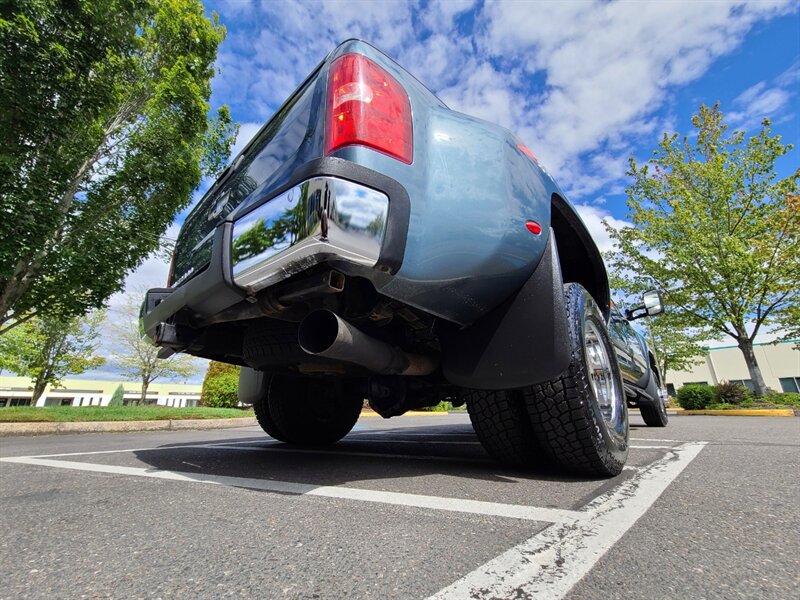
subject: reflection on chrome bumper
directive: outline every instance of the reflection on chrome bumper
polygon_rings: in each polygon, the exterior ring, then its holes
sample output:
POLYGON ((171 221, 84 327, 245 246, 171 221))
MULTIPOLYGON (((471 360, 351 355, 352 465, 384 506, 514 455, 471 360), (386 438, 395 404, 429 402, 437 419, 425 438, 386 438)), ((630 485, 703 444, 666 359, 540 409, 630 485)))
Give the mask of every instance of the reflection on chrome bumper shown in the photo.
POLYGON ((377 263, 385 230, 389 200, 385 194, 355 183, 331 177, 319 177, 308 180, 272 199, 234 222, 233 226, 231 254, 233 278, 237 285, 256 291, 288 277, 317 263, 332 259, 341 259, 371 268, 377 263))

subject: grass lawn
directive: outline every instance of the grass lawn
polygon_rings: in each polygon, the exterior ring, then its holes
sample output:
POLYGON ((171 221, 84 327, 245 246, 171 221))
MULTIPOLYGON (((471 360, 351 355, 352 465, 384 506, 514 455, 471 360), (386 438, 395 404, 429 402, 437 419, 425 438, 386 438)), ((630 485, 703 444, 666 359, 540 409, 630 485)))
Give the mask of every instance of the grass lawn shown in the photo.
POLYGON ((98 421, 125 421, 183 419, 208 419, 246 417, 253 416, 253 412, 248 410, 198 407, 194 408, 173 408, 157 406, 130 406, 116 407, 18 407, 0 408, 0 422, 57 422, 98 421))

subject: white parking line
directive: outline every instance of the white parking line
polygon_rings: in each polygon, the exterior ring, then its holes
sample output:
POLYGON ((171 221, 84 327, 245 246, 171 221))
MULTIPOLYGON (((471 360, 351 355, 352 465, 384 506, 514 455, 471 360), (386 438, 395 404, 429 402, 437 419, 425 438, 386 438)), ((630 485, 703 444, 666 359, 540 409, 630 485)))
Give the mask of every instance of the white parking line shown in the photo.
POLYGON ((634 449, 674 449, 676 446, 660 445, 629 445, 629 448, 634 449))
POLYGON ((593 501, 582 510, 587 518, 570 523, 555 524, 483 565, 432 596, 427 600, 453 600, 489 598, 546 598, 552 600, 562 598, 637 521, 701 451, 706 443, 686 443, 669 451, 665 457, 640 470, 636 475, 593 501))
POLYGON ((666 449, 665 457, 645 467, 625 469, 635 471, 634 475, 577 511, 472 500, 466 499, 261 479, 78 462, 53 458, 145 451, 168 451, 178 449, 209 449, 265 452, 269 451, 364 456, 431 459, 440 460, 447 457, 428 457, 269 447, 277 442, 262 441, 260 446, 213 443, 74 453, 41 456, 3 457, 0 461, 60 469, 254 489, 272 492, 324 497, 443 511, 518 519, 552 524, 524 542, 500 555, 443 589, 427 600, 448 600, 521 597, 562 598, 590 571, 597 562, 640 518, 701 451, 707 442, 690 442, 675 446, 630 446, 634 448, 666 449))
MULTIPOLYGON (((42 455, 33 455, 25 458, 46 458, 78 456, 101 455, 123 453, 130 453, 150 451, 168 451, 178 449, 191 449, 195 448, 206 449, 211 449, 219 447, 226 448, 238 443, 253 443, 251 442, 229 442, 219 443, 202 443, 152 447, 127 448, 121 449, 97 451, 88 451, 65 453, 61 453, 42 455)), ((283 443, 273 439, 263 439, 257 443, 273 445, 281 444, 283 443)))
POLYGON ((187 482, 211 484, 254 489, 272 492, 335 498, 454 512, 476 514, 552 523, 571 523, 585 515, 578 511, 488 502, 456 498, 421 495, 335 486, 322 486, 292 482, 214 475, 78 462, 31 457, 9 457, 0 459, 5 462, 63 469, 187 482))

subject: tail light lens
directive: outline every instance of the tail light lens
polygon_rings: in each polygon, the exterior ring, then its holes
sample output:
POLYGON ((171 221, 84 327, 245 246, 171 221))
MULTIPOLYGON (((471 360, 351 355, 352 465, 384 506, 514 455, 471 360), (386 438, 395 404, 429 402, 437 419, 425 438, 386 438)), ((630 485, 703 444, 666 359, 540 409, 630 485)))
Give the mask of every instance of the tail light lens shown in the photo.
POLYGON ((346 54, 333 62, 330 69, 327 94, 327 121, 325 145, 326 156, 340 148, 351 145, 363 145, 384 153, 407 164, 412 163, 413 155, 412 116, 408 95, 396 79, 367 57, 357 54, 346 54))

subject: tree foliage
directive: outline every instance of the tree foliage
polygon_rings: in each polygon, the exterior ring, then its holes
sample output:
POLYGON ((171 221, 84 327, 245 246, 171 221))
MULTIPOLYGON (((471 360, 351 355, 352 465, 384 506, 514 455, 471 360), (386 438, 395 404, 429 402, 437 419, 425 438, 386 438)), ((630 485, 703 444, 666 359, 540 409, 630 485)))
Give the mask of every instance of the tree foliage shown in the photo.
POLYGON ((166 359, 158 359, 159 348, 153 345, 148 338, 142 336, 139 327, 137 301, 141 295, 127 297, 111 328, 118 349, 112 354, 111 361, 121 372, 124 378, 141 383, 140 405, 146 404, 147 391, 151 383, 159 379, 187 378, 193 375, 197 370, 191 356, 178 353, 166 359))
POLYGON ((209 407, 224 408, 232 408, 238 406, 238 387, 240 367, 216 361, 211 361, 202 386, 200 405, 209 407))
POLYGON ((635 226, 609 232, 617 247, 609 256, 610 266, 642 286, 661 288, 668 308, 683 328, 703 327, 716 334, 732 336, 741 349, 758 395, 767 391, 753 352, 752 342, 763 326, 780 322, 800 301, 800 215, 797 202, 799 169, 786 179, 778 179, 774 163, 793 148, 771 133, 769 120, 765 120, 759 133, 748 138, 742 130, 729 134, 720 109, 703 105, 693 120, 697 135, 696 139, 666 134, 646 165, 638 165, 632 157, 628 174, 634 179, 628 191, 629 217, 635 226))
MULTIPOLYGON (((636 322, 641 324, 644 334, 656 357, 657 366, 663 382, 667 382, 667 373, 675 371, 684 371, 701 362, 701 357, 706 351, 703 344, 711 336, 706 328, 687 325, 669 306, 665 312, 636 322)), ((628 276, 622 272, 610 272, 609 277, 610 288, 616 297, 628 298, 638 305, 642 294, 653 287, 652 283, 628 276)))
POLYGON ((98 307, 121 287, 124 276, 159 246, 159 238, 179 210, 186 206, 203 173, 213 174, 224 165, 237 132, 226 106, 209 118, 210 85, 217 49, 226 32, 215 17, 207 18, 200 0, 9 0, 0 7, 0 328, 14 326, 33 313, 63 318, 85 313, 88 307, 98 307))
POLYGON ((93 355, 98 346, 99 326, 104 317, 103 312, 96 312, 84 318, 75 318, 64 320, 53 318, 31 318, 19 326, 0 336, 0 363, 3 369, 11 371, 18 375, 31 378, 33 384, 32 403, 36 403, 48 385, 58 385, 63 377, 73 374, 80 374, 87 370, 101 366, 106 359, 93 355))
POLYGON ((124 386, 120 383, 115 389, 109 402, 108 406, 124 406, 124 386))
POLYGON ((708 336, 704 334, 704 330, 696 328, 684 328, 680 317, 668 311, 659 315, 649 318, 645 326, 645 335, 655 352, 658 369, 663 381, 667 382, 667 374, 672 372, 688 370, 702 362, 702 358, 706 351, 703 342, 708 341, 708 336))
MULTIPOLYGON (((800 303, 795 303, 788 306, 776 316, 776 322, 782 334, 778 341, 794 341, 794 348, 800 352, 800 303)), ((797 209, 800 210, 800 205, 797 209)))

